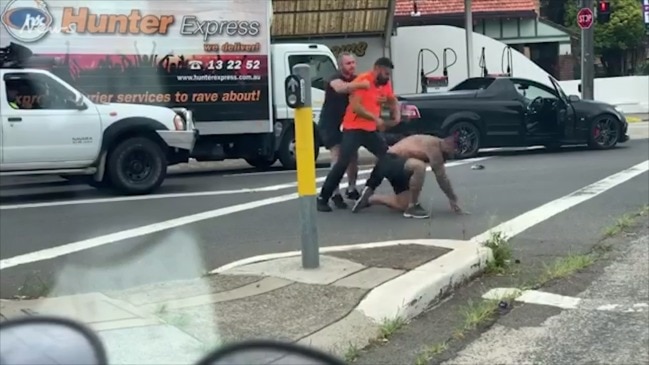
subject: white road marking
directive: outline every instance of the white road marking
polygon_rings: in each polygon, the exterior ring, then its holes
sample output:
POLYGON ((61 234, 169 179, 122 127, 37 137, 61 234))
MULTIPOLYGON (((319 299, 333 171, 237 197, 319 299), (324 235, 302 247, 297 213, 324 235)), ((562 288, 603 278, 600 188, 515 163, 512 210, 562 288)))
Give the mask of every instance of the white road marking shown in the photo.
POLYGON ((644 311, 649 308, 649 304, 645 303, 636 303, 631 305, 615 304, 608 304, 602 305, 592 308, 587 304, 593 300, 582 298, 562 295, 546 292, 534 290, 527 290, 523 291, 515 288, 494 288, 482 295, 483 299, 495 300, 499 300, 510 297, 515 296, 515 301, 531 304, 550 306, 557 307, 563 309, 589 309, 599 311, 610 311, 627 313, 644 311))
POLYGON ((623 183, 648 171, 649 169, 649 159, 620 172, 614 174, 562 197, 554 200, 498 225, 483 233, 472 238, 471 241, 481 244, 485 242, 489 239, 492 232, 501 232, 508 237, 512 237, 562 212, 599 195, 623 183))
MULTIPOLYGON (((84 199, 21 204, 9 205, 0 205, 0 210, 6 210, 36 208, 73 205, 109 203, 148 200, 194 197, 216 196, 223 195, 230 195, 248 193, 257 193, 278 191, 290 188, 297 187, 297 181, 291 183, 287 183, 256 188, 245 188, 233 190, 222 190, 194 192, 159 194, 132 196, 125 196, 105 198, 84 199)), ((450 162, 445 166, 450 167, 466 164, 483 160, 489 157, 484 157, 450 162)), ((358 172, 359 175, 369 174, 373 169, 365 169, 358 172)), ((317 177, 316 183, 324 182, 326 177, 317 177)), ((431 171, 429 166, 428 171, 431 171)))
POLYGON ((157 194, 138 196, 126 196, 106 198, 83 199, 36 203, 32 203, 9 205, 0 205, 0 210, 8 210, 34 208, 73 205, 95 204, 104 203, 111 203, 132 201, 164 199, 188 197, 214 196, 223 195, 229 195, 247 193, 253 193, 270 192, 295 187, 297 183, 287 183, 257 188, 245 188, 233 190, 221 190, 179 193, 157 194))
MULTIPOLYGON (((142 236, 214 218, 292 200, 298 197, 298 193, 292 193, 217 209, 172 219, 147 225, 92 238, 45 249, 0 260, 0 270, 35 262, 51 259, 85 250, 142 236)), ((484 158, 470 159, 450 162, 445 166, 450 167, 462 165, 486 159, 484 158)), ((360 180, 356 183, 360 185, 364 184, 366 180, 360 180)), ((340 186, 344 188, 348 185, 344 183, 340 186)))

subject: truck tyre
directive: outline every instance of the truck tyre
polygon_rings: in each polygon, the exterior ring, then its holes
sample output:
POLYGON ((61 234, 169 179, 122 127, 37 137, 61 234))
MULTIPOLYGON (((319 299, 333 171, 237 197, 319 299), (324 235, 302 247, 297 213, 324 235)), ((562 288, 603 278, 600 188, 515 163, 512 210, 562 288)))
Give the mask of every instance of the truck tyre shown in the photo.
MULTIPOLYGON (((280 143, 277 153, 278 158, 280 162, 285 169, 296 169, 295 146, 295 132, 292 125, 284 134, 280 143)), ((319 154, 319 145, 315 130, 316 126, 314 124, 314 153, 315 161, 317 161, 319 154)))
POLYGON ((165 153, 159 144, 147 137, 130 137, 118 143, 109 153, 106 173, 110 182, 114 188, 124 194, 132 195, 147 194, 157 189, 162 183, 166 176, 167 170, 167 163, 165 153))

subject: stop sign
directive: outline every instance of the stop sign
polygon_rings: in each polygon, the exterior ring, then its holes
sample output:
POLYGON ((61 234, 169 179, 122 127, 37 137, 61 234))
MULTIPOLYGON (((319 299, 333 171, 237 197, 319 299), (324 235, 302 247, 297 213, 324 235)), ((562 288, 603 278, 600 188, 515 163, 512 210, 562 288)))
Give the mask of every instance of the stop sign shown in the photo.
POLYGON ((578 11, 577 16, 577 23, 579 27, 583 30, 585 29, 589 29, 593 24, 594 18, 593 12, 591 9, 587 8, 582 8, 578 11))

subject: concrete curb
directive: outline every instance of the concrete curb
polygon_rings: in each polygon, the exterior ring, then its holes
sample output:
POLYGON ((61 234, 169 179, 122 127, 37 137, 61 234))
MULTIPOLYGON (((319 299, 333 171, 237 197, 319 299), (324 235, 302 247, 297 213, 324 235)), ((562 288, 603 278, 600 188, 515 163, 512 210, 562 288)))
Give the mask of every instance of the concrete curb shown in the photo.
MULTIPOLYGON (((383 321, 399 318, 407 321, 420 314, 433 303, 439 300, 458 286, 483 272, 487 261, 493 258, 491 249, 470 241, 426 239, 376 242, 352 245, 328 247, 321 248, 321 253, 334 252, 411 244, 415 244, 447 248, 453 250, 441 256, 380 285, 371 290, 347 316, 298 341, 298 343, 327 350, 341 356, 349 346, 363 348, 376 338, 383 321)), ((222 274, 237 267, 270 260, 301 255, 299 251, 288 252, 256 256, 237 261, 212 270, 210 274, 222 274)))

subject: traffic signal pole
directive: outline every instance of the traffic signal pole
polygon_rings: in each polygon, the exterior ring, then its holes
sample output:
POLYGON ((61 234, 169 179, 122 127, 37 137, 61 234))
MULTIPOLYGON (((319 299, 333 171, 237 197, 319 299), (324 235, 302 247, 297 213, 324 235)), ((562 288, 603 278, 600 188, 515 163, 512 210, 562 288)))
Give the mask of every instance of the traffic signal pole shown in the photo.
POLYGON ((306 64, 298 64, 292 67, 292 74, 285 79, 285 93, 287 105, 294 110, 294 117, 295 139, 296 145, 295 150, 297 169, 297 188, 299 197, 302 252, 302 265, 304 269, 316 269, 320 267, 319 254, 319 248, 316 219, 316 185, 315 148, 312 104, 310 66, 306 64))
MULTIPOLYGON (((591 27, 582 28, 581 33, 581 89, 582 99, 589 100, 594 100, 594 35, 595 19, 593 19, 591 27)), ((581 0, 581 9, 594 9, 594 0, 581 0)))

